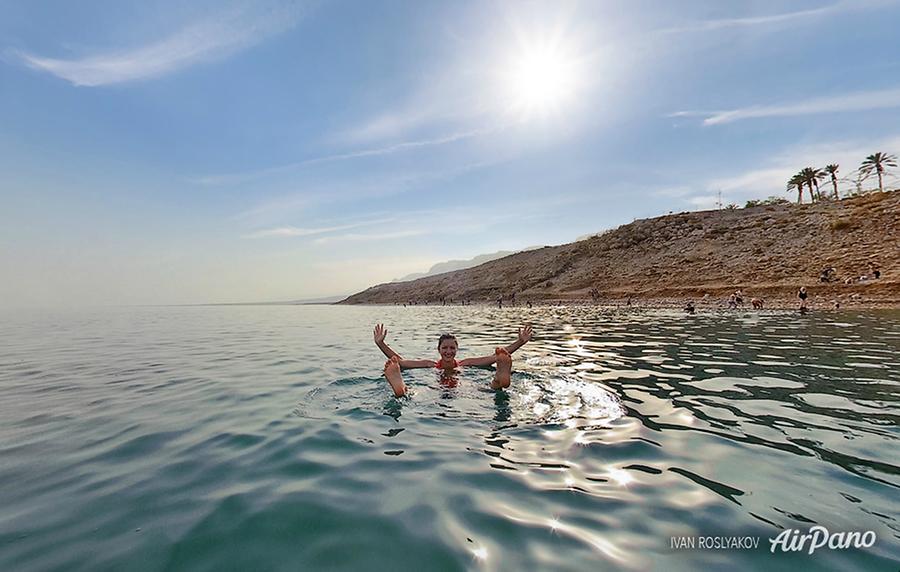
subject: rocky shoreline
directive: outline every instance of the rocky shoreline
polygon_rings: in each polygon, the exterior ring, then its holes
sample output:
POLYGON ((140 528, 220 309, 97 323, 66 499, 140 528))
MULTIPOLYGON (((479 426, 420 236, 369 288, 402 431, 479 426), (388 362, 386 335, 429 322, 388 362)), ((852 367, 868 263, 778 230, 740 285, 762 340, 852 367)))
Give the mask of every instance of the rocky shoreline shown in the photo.
MULTIPOLYGON (((595 307, 602 309, 640 310, 645 309, 652 310, 663 309, 684 311, 688 302, 692 303, 697 313, 707 311, 797 311, 799 307, 798 300, 784 297, 764 299, 763 307, 758 309, 752 307, 748 298, 733 308, 728 305, 728 298, 705 298, 700 297, 627 298, 594 300, 582 298, 557 298, 518 302, 514 304, 504 303, 502 309, 521 309, 570 306, 595 307)), ((843 296, 836 297, 826 296, 818 296, 813 292, 808 300, 807 307, 810 311, 875 310, 893 310, 900 309, 900 300, 843 296)), ((421 306, 436 307, 499 307, 496 302, 478 301, 467 304, 458 304, 424 303, 410 305, 406 303, 370 303, 365 305, 383 305, 413 307, 421 306)))

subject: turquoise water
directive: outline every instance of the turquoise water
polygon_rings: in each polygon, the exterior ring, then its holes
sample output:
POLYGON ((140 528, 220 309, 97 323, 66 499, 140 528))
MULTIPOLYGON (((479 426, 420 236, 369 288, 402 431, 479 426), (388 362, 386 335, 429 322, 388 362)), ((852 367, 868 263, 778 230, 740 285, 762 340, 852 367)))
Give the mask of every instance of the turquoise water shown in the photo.
POLYGON ((625 312, 589 307, 556 308, 220 306, 116 309, 59 313, 20 312, 4 315, 0 328, 0 570, 646 570, 745 569, 896 570, 900 556, 900 469, 897 465, 900 374, 900 312, 684 315, 662 311, 625 312), (407 358, 431 357, 438 333, 456 332, 462 357, 482 354, 514 340, 516 326, 534 323, 536 339, 515 353, 513 385, 507 393, 489 391, 490 370, 463 370, 453 388, 429 369, 404 372, 413 395, 396 401, 379 375, 384 359, 372 342, 372 326, 384 321, 390 344, 407 358), (832 532, 873 530, 878 541, 870 548, 770 554, 770 540, 785 528, 806 531, 817 523, 832 532), (759 548, 746 550, 673 550, 671 536, 759 536, 759 548))

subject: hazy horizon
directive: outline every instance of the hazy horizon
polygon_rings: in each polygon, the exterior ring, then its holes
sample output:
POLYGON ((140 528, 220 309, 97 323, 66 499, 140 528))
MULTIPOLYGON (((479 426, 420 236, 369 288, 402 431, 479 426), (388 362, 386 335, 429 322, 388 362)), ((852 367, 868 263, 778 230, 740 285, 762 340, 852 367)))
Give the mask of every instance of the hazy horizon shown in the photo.
MULTIPOLYGON (((311 299, 357 291, 446 262, 497 251, 560 244, 645 217, 714 207, 720 195, 726 205, 776 195, 795 200, 784 190, 788 177, 802 167, 838 163, 847 177, 870 152, 900 153, 899 0, 757 2, 727 5, 713 1, 661 2, 375 2, 263 0, 250 6, 239 2, 61 3, 40 1, 0 5, 0 262, 6 270, 0 285, 0 307, 226 303, 311 299)), ((885 181, 896 187, 896 170, 885 181)))

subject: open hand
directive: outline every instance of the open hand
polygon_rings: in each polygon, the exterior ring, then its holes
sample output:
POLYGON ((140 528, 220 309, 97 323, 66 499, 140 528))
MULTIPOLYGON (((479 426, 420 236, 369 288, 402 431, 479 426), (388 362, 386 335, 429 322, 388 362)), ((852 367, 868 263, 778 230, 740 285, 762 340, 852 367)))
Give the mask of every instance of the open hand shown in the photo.
POLYGON ((526 325, 526 326, 518 330, 518 341, 522 343, 522 344, 526 343, 532 339, 533 331, 531 325, 526 325))
POLYGON ((381 324, 377 324, 374 329, 373 335, 375 343, 378 344, 383 343, 386 337, 387 333, 387 329, 381 324))

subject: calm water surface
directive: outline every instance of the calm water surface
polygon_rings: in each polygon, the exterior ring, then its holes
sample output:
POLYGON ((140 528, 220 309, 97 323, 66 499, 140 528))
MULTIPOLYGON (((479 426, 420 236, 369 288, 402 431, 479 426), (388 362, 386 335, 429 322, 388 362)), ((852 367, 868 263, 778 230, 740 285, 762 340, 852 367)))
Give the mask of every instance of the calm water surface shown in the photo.
POLYGON ((4 315, 0 327, 0 570, 466 570, 664 570, 726 569, 897 570, 900 551, 898 439, 900 415, 900 312, 790 314, 629 312, 598 308, 356 307, 246 306, 113 309, 59 313, 19 312, 4 315), (408 358, 432 357, 438 333, 456 332, 462 357, 480 355, 514 340, 516 327, 531 321, 536 339, 515 354, 513 384, 508 392, 489 391, 490 370, 463 370, 454 383, 442 383, 431 369, 404 372, 413 395, 396 401, 380 375, 383 358, 372 342, 372 326, 384 321, 393 347, 408 358), (768 541, 784 529, 806 530, 817 524, 834 531, 875 531, 878 540, 872 548, 771 554, 768 541), (759 536, 757 550, 679 550, 671 548, 671 536, 759 536))

